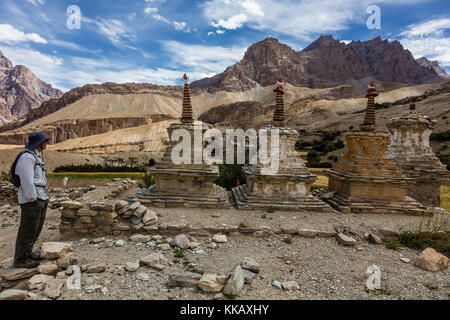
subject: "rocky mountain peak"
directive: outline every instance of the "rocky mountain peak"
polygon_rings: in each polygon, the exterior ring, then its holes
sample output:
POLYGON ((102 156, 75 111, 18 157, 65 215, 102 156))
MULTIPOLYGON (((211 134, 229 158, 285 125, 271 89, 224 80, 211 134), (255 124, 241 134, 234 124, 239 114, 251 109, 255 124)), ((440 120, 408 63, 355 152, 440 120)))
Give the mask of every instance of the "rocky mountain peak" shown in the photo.
POLYGON ((304 52, 309 51, 315 50, 321 47, 332 47, 330 46, 339 47, 345 47, 345 44, 341 43, 340 41, 333 38, 333 36, 329 35, 321 35, 318 39, 313 42, 303 50, 304 52))
POLYGON ((26 116, 30 111, 39 107, 43 102, 53 98, 58 98, 62 96, 62 92, 45 83, 35 76, 31 70, 24 66, 14 66, 9 59, 4 56, 0 51, 0 94, 1 102, 5 102, 8 108, 7 112, 4 103, 1 103, 0 116, 3 120, 3 122, 26 116))
POLYGON ((431 61, 424 57, 417 59, 417 61, 420 65, 424 67, 433 69, 438 75, 445 79, 450 79, 450 75, 443 69, 440 67, 438 61, 431 61))
POLYGON ((398 41, 391 42, 377 37, 368 41, 353 41, 347 45, 335 39, 330 35, 322 35, 303 50, 298 52, 274 38, 268 38, 253 45, 248 49, 243 59, 223 72, 211 78, 202 79, 191 84, 191 88, 215 88, 227 91, 245 91, 260 85, 265 87, 273 84, 281 76, 291 85, 313 88, 323 88, 344 85, 355 85, 366 88, 369 77, 372 80, 410 84, 436 83, 444 80, 434 69, 422 66, 414 59, 410 51, 404 49, 398 41))
POLYGON ((0 51, 0 71, 9 70, 13 68, 13 65, 11 61, 3 55, 2 51, 0 51))

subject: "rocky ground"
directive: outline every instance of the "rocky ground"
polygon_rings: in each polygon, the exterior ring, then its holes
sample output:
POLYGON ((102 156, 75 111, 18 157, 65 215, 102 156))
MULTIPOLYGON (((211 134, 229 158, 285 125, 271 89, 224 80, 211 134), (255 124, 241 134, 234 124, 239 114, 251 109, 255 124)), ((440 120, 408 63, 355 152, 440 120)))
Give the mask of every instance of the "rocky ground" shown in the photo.
MULTIPOLYGON (((108 299, 221 299, 223 295, 211 291, 223 287, 222 280, 230 273, 246 258, 252 258, 259 266, 259 273, 255 275, 251 284, 245 284, 237 299, 450 299, 450 270, 431 272, 416 267, 413 263, 421 252, 409 249, 391 250, 380 244, 375 244, 366 237, 369 232, 384 237, 389 231, 410 230, 416 228, 424 218, 406 216, 364 215, 342 215, 334 213, 320 213, 275 212, 271 214, 253 211, 177 209, 151 208, 158 214, 160 223, 187 223, 193 225, 232 225, 244 222, 254 227, 269 226, 273 229, 281 228, 284 232, 263 238, 239 235, 231 235, 225 239, 197 236, 178 237, 175 245, 173 240, 177 235, 157 234, 131 238, 127 236, 75 239, 71 242, 77 262, 85 271, 82 275, 82 289, 70 291, 64 284, 58 291, 58 299, 80 299, 85 300, 108 299), (167 286, 171 275, 188 271, 217 274, 213 279, 197 286, 185 288, 167 286), (335 237, 305 237, 287 234, 289 229, 319 229, 325 232, 337 230, 355 239, 350 246, 344 245, 335 237), (382 291, 366 291, 367 267, 377 265, 381 268, 382 291), (185 250, 177 249, 177 245, 188 246, 185 250)), ((3 268, 11 264, 20 211, 14 207, 10 209, 0 209, 2 225, 0 232, 0 261, 4 261, 3 268)), ((60 210, 49 210, 45 227, 37 245, 50 241, 59 241, 59 230, 60 210)), ((17 282, 18 289, 29 289, 29 282, 17 282)), ((68 276, 62 271, 57 277, 64 281, 68 276)), ((123 195, 124 199, 138 190, 134 189, 123 195)), ((45 290, 36 297, 45 297, 45 290)), ((102 196, 102 186, 96 192, 102 196)))

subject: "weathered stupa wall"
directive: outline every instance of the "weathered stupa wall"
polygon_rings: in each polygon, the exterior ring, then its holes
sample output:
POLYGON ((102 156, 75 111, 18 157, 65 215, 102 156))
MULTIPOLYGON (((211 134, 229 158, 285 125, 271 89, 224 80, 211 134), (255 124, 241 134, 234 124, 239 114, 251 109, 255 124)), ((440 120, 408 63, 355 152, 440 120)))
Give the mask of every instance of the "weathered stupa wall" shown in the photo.
POLYGON ((394 118, 388 122, 388 126, 391 138, 391 142, 386 153, 387 157, 395 161, 405 176, 411 179, 408 186, 408 195, 426 206, 439 207, 441 202, 441 187, 448 179, 449 174, 445 167, 434 154, 429 142, 430 136, 436 125, 436 122, 415 112, 415 105, 411 105, 410 111, 400 117, 394 118))

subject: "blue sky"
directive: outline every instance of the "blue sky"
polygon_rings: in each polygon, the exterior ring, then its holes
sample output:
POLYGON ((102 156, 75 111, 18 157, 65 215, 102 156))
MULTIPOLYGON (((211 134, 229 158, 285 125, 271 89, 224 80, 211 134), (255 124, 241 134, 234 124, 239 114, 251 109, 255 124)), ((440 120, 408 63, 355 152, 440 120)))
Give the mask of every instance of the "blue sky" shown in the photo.
POLYGON ((424 56, 432 60, 438 60, 441 66, 450 72, 450 0, 372 0, 136 0, 88 0, 0 0, 0 49, 15 64, 26 65, 41 79, 64 91, 89 83, 116 82, 147 82, 164 85, 179 85, 181 76, 186 72, 194 80, 219 73, 242 58, 247 47, 270 36, 274 37, 300 51, 322 34, 330 34, 343 41, 356 40, 365 41, 381 35, 382 39, 398 40, 418 58, 424 56), (81 11, 81 29, 68 29, 67 24, 67 7, 77 5, 81 11), (366 22, 370 15, 367 11, 369 5, 377 5, 381 10, 381 29, 368 29, 366 22))

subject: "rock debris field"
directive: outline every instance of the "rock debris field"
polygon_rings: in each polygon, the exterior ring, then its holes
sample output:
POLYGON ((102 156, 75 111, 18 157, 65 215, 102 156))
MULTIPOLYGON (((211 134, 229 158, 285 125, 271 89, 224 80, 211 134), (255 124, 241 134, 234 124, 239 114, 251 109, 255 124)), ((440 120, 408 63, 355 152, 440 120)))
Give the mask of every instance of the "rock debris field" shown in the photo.
POLYGON ((450 281, 447 258, 434 252, 424 252, 403 248, 396 251, 387 248, 382 242, 389 234, 412 228, 426 218, 397 215, 345 215, 333 213, 284 212, 266 213, 258 211, 214 210, 150 208, 158 215, 160 223, 173 223, 210 226, 237 225, 249 228, 271 230, 263 237, 253 235, 212 233, 204 236, 180 232, 161 234, 139 233, 60 240, 58 227, 61 213, 59 209, 50 209, 44 230, 35 248, 41 247, 45 259, 36 270, 10 270, 19 218, 18 207, 0 208, 2 219, 9 221, 0 229, 0 254, 1 268, 0 299, 121 300, 137 299, 154 300, 270 299, 279 300, 306 299, 431 299, 450 300, 450 281), (368 278, 367 269, 373 265, 378 266, 381 273, 381 290, 368 290, 366 283, 368 278), (69 288, 67 278, 73 279, 78 267, 81 272, 81 288, 69 288))

